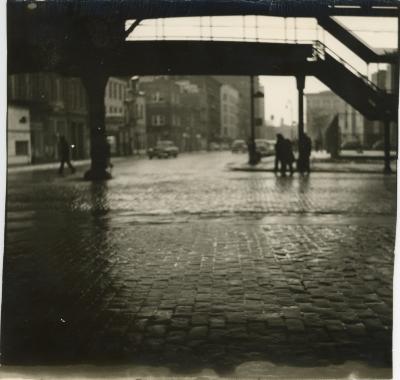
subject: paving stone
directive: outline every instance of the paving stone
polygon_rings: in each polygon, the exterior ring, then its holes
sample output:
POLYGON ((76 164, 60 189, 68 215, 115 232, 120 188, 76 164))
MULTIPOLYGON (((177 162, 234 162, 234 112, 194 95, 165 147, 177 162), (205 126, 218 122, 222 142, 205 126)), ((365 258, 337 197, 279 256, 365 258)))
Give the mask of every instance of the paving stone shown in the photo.
POLYGON ((209 317, 206 315, 201 315, 197 314, 199 315, 193 315, 191 319, 191 324, 194 325, 207 325, 209 322, 209 317))
POLYGON ((208 329, 207 326, 195 326, 197 327, 192 327, 189 332, 189 336, 191 339, 195 339, 202 338, 206 337, 208 333, 208 329))
POLYGON ((211 328, 221 328, 225 327, 225 319, 223 318, 210 318, 209 320, 209 324, 211 328))
POLYGON ((4 357, 22 363, 33 350, 34 342, 40 341, 41 350, 35 350, 38 359, 44 359, 50 353, 57 357, 60 347, 70 347, 62 352, 72 364, 74 353, 82 353, 81 359, 121 357, 134 361, 140 356, 156 358, 163 366, 186 361, 236 366, 245 360, 280 360, 286 364, 307 363, 311 345, 315 363, 333 364, 344 351, 348 359, 379 357, 381 352, 391 350, 393 252, 395 229, 396 179, 377 175, 341 175, 312 173, 307 188, 299 176, 285 182, 268 173, 245 174, 221 170, 222 161, 214 160, 203 173, 199 168, 203 161, 197 157, 182 175, 177 168, 191 156, 184 155, 172 165, 170 160, 154 162, 136 160, 119 169, 115 164, 116 176, 103 191, 105 200, 96 198, 96 185, 66 177, 42 181, 42 174, 9 177, 7 207, 9 211, 4 260, 4 314, 2 326, 6 341, 13 342, 12 349, 4 351, 4 357), (34 214, 15 230, 15 215, 29 210, 34 214), (95 207, 104 201, 106 206, 104 214, 99 215, 95 207), (67 323, 61 325, 59 313, 67 323))
POLYGON ((299 319, 290 318, 286 318, 285 321, 286 326, 289 331, 296 332, 303 332, 305 329, 303 322, 299 319))
POLYGON ((365 325, 362 323, 357 323, 355 324, 346 324, 346 329, 350 335, 358 336, 361 337, 366 336, 367 332, 366 331, 365 325))
POLYGON ((165 335, 167 330, 165 325, 152 325, 154 326, 149 326, 147 329, 147 334, 145 335, 148 335, 152 337, 161 337, 165 335))

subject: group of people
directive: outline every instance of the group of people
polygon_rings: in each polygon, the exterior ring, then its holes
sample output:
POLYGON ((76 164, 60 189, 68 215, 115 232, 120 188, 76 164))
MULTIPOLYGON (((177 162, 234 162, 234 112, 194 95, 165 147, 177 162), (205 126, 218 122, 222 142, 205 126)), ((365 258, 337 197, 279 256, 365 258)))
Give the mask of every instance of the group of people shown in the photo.
MULTIPOLYGON (((296 160, 293 151, 292 142, 288 139, 284 138, 283 134, 277 134, 277 141, 275 145, 275 163, 274 170, 276 173, 280 170, 281 176, 286 176, 286 171, 289 170, 291 176, 294 172, 293 165, 296 160)), ((310 173, 310 158, 312 145, 310 137, 307 134, 303 133, 299 140, 299 152, 297 163, 297 170, 302 174, 306 173, 310 173)))

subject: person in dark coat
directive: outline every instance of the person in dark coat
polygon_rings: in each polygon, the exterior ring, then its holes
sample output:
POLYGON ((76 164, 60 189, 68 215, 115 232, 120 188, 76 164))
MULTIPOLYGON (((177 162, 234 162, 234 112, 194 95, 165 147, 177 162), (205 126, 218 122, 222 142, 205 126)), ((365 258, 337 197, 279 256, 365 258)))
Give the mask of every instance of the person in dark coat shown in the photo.
POLYGON ((310 157, 312 148, 312 144, 311 139, 305 132, 302 137, 300 138, 299 151, 299 155, 298 170, 302 175, 304 172, 309 173, 310 173, 310 157))
POLYGON ((278 134, 276 135, 277 139, 275 146, 275 160, 274 171, 275 173, 279 171, 279 165, 281 170, 282 170, 282 163, 284 147, 284 138, 282 134, 278 134))
POLYGON ((75 169, 71 163, 70 160, 70 150, 69 145, 65 137, 64 136, 60 136, 59 141, 59 151, 60 161, 59 174, 62 175, 64 170, 64 164, 66 163, 73 174, 74 172, 75 174, 75 169))
POLYGON ((275 145, 275 164, 274 171, 277 172, 280 165, 280 171, 282 176, 286 176, 286 171, 288 167, 292 176, 293 172, 293 167, 294 157, 291 140, 285 139, 282 134, 277 134, 277 141, 275 145))
POLYGON ((290 173, 290 175, 293 175, 293 163, 295 159, 293 151, 292 142, 288 139, 283 139, 283 153, 282 158, 281 175, 284 176, 286 175, 286 169, 288 166, 290 173))

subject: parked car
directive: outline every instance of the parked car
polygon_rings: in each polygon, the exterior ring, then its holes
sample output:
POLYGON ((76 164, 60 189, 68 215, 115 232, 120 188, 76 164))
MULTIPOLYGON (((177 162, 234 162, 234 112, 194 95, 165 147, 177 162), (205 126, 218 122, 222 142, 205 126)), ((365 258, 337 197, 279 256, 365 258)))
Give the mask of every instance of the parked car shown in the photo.
MULTIPOLYGON (((372 146, 372 149, 375 150, 384 150, 384 139, 376 141, 372 146)), ((391 150, 398 150, 397 143, 393 143, 391 140, 390 145, 391 150)))
POLYGON ((220 144, 219 144, 215 142, 211 142, 209 146, 209 150, 212 151, 217 151, 221 150, 221 148, 220 144))
POLYGON ((231 149, 232 153, 244 153, 248 150, 246 142, 243 140, 235 140, 232 144, 231 149))
POLYGON ((159 141, 154 148, 149 148, 147 152, 149 159, 152 159, 153 157, 162 158, 167 158, 172 157, 176 158, 178 155, 179 151, 178 147, 174 145, 175 144, 171 141, 166 140, 162 141, 159 141))
POLYGON ((275 154, 275 141, 273 140, 259 139, 255 139, 256 147, 256 151, 259 152, 260 156, 262 157, 266 157, 271 156, 275 154))
POLYGON ((363 150, 362 144, 359 141, 355 140, 352 140, 345 142, 341 145, 341 149, 344 150, 355 150, 358 152, 362 152, 363 150))

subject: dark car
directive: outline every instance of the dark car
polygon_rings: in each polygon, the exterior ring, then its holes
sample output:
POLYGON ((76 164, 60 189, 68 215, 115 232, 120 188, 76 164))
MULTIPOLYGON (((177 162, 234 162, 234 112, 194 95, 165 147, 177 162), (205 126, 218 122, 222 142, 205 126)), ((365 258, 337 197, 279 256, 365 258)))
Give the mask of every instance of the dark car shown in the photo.
POLYGON ((235 140, 232 144, 231 149, 232 153, 243 153, 247 152, 247 145, 245 141, 243 140, 235 140))
POLYGON ((261 139, 257 139, 255 140, 256 146, 256 151, 259 152, 260 156, 262 157, 266 157, 271 156, 275 154, 275 141, 271 140, 261 139))
POLYGON ((179 151, 178 147, 174 145, 175 144, 171 141, 166 140, 162 141, 159 141, 155 147, 153 148, 149 148, 147 152, 149 159, 152 159, 153 157, 162 158, 167 158, 172 157, 176 158, 178 155, 179 151))
POLYGON ((341 145, 341 149, 344 150, 354 150, 358 152, 362 152, 363 151, 363 147, 361 143, 359 141, 355 140, 351 140, 346 142, 345 142, 341 145))

